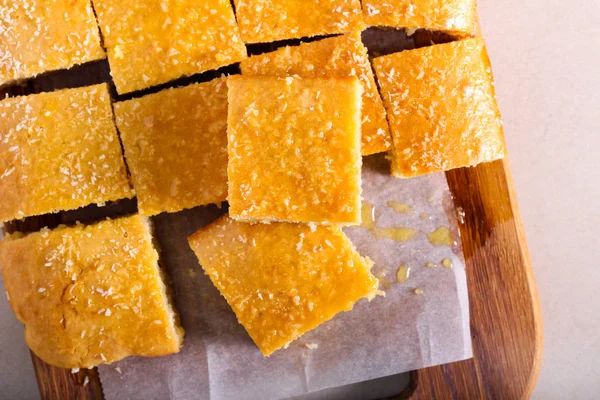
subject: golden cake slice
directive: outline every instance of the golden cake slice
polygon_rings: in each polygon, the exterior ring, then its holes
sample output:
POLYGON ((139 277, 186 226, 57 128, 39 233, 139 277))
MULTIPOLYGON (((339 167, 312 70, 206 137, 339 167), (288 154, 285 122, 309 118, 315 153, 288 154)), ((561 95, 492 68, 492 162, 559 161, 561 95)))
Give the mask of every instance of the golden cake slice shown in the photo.
POLYGON ((460 41, 401 52, 374 59, 374 66, 385 104, 394 142, 392 153, 392 174, 404 178, 478 164, 503 158, 505 152, 502 124, 496 100, 492 73, 484 43, 481 39, 466 39, 460 41))
POLYGON ((361 213, 361 104, 362 86, 356 77, 338 78, 287 78, 252 76, 233 76, 228 78, 228 146, 229 160, 228 169, 230 214, 232 218, 247 221, 283 221, 329 223, 353 225, 360 223, 361 213))
POLYGON ((247 43, 259 43, 270 42, 288 39, 361 31, 365 28, 359 0, 234 0, 237 19, 243 40, 247 43))
POLYGON ((362 43, 360 33, 356 32, 350 34, 329 38, 292 47, 285 47, 273 52, 250 57, 241 63, 242 75, 266 75, 287 76, 296 75, 309 78, 316 77, 338 77, 357 76, 360 80, 364 87, 362 113, 362 155, 369 155, 389 150, 392 144, 384 107, 376 85, 366 49, 362 43))
POLYGON ((108 90, 105 84, 0 100, 0 222, 64 210, 76 209, 91 204, 99 204, 120 199, 134 197, 129 184, 113 117, 108 90))
POLYGON ((0 245, 0 262, 10 304, 18 319, 25 324, 25 336, 27 344, 36 355, 51 365, 67 368, 79 368, 111 363, 131 355, 144 356, 159 356, 179 352, 183 338, 183 329, 178 326, 158 262, 158 255, 152 244, 150 221, 145 217, 133 216, 126 218, 106 221, 90 226, 61 227, 24 236, 16 234, 8 237, 0 245))
POLYGON ((115 114, 132 180, 137 195, 139 212, 143 215, 154 215, 163 212, 175 212, 196 206, 224 202, 227 197, 227 88, 225 77, 208 82, 175 89, 169 89, 140 98, 114 104, 115 114))
POLYGON ((476 34, 477 24, 476 0, 362 0, 365 23, 370 26, 381 26, 413 29, 425 29, 435 31, 439 31, 458 36, 467 36, 476 34))
POLYGON ((45 72, 53 70, 69 68, 75 65, 106 58, 101 42, 90 0, 47 0, 35 2, 23 0, 0 0, 0 86, 45 72))
POLYGON ((241 61, 247 56, 246 49, 241 39, 230 0, 93 0, 99 23, 104 39, 113 78, 118 92, 125 93, 164 83, 180 77, 215 69, 241 61))
POLYGON ((232 308, 241 323, 264 355, 268 356, 342 311, 349 311, 358 300, 365 297, 372 298, 377 293, 378 281, 370 274, 370 263, 360 256, 341 228, 288 223, 254 224, 240 223, 225 216, 212 224, 201 229, 188 239, 204 270, 232 308))

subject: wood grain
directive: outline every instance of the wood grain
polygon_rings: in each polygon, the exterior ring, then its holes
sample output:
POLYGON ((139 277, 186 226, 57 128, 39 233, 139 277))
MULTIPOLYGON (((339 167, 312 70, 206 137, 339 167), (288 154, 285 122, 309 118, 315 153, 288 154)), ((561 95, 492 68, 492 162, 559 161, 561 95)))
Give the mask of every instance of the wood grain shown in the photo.
POLYGON ((104 398, 98 372, 96 368, 92 369, 83 369, 76 373, 72 373, 70 370, 54 367, 47 364, 31 353, 33 365, 35 370, 37 380, 41 399, 103 400, 104 398))
MULTIPOLYGON (((516 399, 529 397, 535 384, 541 363, 542 333, 540 310, 534 280, 508 162, 504 160, 465 169, 450 171, 446 175, 457 209, 464 210, 464 223, 460 224, 461 239, 466 260, 474 357, 469 360, 412 372, 410 388, 398 398, 431 399, 516 399)), ((42 399, 73 399, 98 400, 103 399, 102 389, 97 370, 82 370, 75 374, 68 370, 49 366, 31 354, 42 399)), ((17 87, 0 89, 0 96, 27 94, 67 87, 74 87, 110 81, 107 62, 103 61, 86 65, 73 70, 51 73, 17 87)), ((33 231, 45 226, 53 227, 62 222, 71 222, 75 215, 78 220, 87 213, 79 211, 71 216, 63 214, 32 218, 5 225, 7 233, 16 230, 33 231)), ((417 47, 452 40, 448 37, 418 31, 414 36, 412 45, 417 47)), ((214 74, 187 78, 174 83, 181 84, 210 79, 214 74)), ((129 211, 136 205, 126 204, 123 211, 114 211, 118 214, 129 211)))
POLYGON ((454 197, 456 208, 464 211, 464 223, 459 225, 465 259, 469 293, 471 328, 474 355, 473 359, 420 370, 412 373, 410 395, 411 399, 516 399, 529 398, 537 380, 541 362, 542 348, 542 328, 540 308, 524 234, 517 206, 516 198, 507 160, 481 165, 475 168, 454 170, 447 173, 447 179, 454 197))

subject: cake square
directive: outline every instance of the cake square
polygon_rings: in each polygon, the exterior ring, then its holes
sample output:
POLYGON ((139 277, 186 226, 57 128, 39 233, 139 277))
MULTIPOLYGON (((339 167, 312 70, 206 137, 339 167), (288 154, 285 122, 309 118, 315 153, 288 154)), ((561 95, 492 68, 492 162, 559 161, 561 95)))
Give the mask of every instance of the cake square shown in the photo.
POLYGON ((139 212, 143 215, 154 215, 164 212, 175 212, 192 207, 225 201, 227 197, 227 80, 223 77, 211 81, 179 88, 165 90, 139 98, 114 104, 117 125, 120 133, 133 186, 137 195, 139 212))
POLYGON ((245 328, 264 356, 268 356, 342 311, 349 311, 358 300, 365 297, 372 298, 377 294, 378 282, 370 272, 370 262, 360 256, 339 226, 311 226, 304 224, 276 223, 268 224, 248 224, 238 222, 226 216, 201 229, 189 238, 190 246, 196 254, 202 267, 236 314, 238 320, 245 328))
POLYGON ((36 355, 49 364, 65 368, 85 368, 114 362, 131 355, 144 356, 158 356, 179 352, 183 338, 183 330, 179 325, 168 295, 163 276, 158 264, 158 255, 153 246, 149 219, 135 215, 131 217, 105 221, 89 226, 61 227, 27 235, 13 234, 0 243, 0 262, 10 304, 18 319, 25 324, 25 336, 27 344, 36 355))
POLYGON ((423 29, 434 31, 439 31, 458 36, 470 36, 476 33, 477 24, 476 1, 471 0, 362 0, 365 21, 368 26, 382 26, 400 28, 407 28, 412 30, 423 29))
POLYGON ((243 75, 264 75, 289 76, 296 75, 309 78, 318 77, 337 77, 358 76, 364 88, 362 99, 362 155, 369 155, 389 150, 392 143, 383 103, 379 94, 365 46, 362 44, 360 32, 355 32, 350 34, 333 37, 292 47, 288 46, 269 53, 265 53, 248 58, 240 64, 243 75))
POLYGON ((12 98, 0 101, 0 222, 64 210, 76 209, 91 204, 97 204, 134 197, 130 187, 118 137, 114 122, 109 93, 106 84, 12 98))
POLYGON ((20 80, 33 77, 47 71, 70 68, 78 64, 107 58, 101 45, 100 36, 90 1, 86 0, 46 0, 38 3, 21 0, 0 0, 0 86, 20 80))
POLYGON ((466 39, 460 41, 401 52, 374 59, 374 66, 386 107, 394 144, 392 152, 392 175, 404 178, 462 167, 470 166, 503 158, 504 154, 504 142, 502 124, 496 100, 493 79, 487 53, 482 39, 466 39))
POLYGON ((219 68, 238 62, 247 57, 246 49, 241 39, 230 0, 93 0, 99 23, 104 39, 113 78, 118 92, 123 93, 131 92, 167 82, 181 77, 219 68))
POLYGON ((355 225, 361 223, 361 170, 362 160, 360 152, 361 128, 361 104, 362 86, 356 77, 338 78, 318 78, 243 76, 233 76, 228 78, 228 150, 229 210, 232 218, 247 221, 276 221, 325 223, 355 225))
POLYGON ((234 0, 237 19, 243 40, 247 43, 259 43, 270 42, 288 39, 361 31, 365 28, 359 0, 289 0, 285 1, 275 0, 234 0))

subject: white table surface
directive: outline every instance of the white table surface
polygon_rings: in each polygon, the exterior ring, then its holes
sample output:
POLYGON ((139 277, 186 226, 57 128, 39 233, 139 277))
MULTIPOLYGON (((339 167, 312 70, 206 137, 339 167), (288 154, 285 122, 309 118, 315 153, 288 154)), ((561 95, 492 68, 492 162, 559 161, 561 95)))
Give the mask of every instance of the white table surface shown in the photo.
MULTIPOLYGON (((545 339, 542 369, 533 397, 537 399, 591 399, 600 396, 600 298, 600 201, 600 116, 596 115, 600 105, 600 3, 596 0, 479 0, 480 16, 496 79, 498 98, 503 115, 511 163, 542 305, 545 339)), ((21 326, 9 310, 3 295, 0 302, 0 397, 19 399, 38 398, 37 387, 28 351, 24 343, 21 326)))
POLYGON ((596 399, 600 394, 600 258, 600 119, 597 114, 600 108, 600 2, 596 0, 480 0, 481 20, 495 75, 498 99, 503 116, 512 169, 541 301, 545 341, 541 373, 533 397, 537 399, 596 399))

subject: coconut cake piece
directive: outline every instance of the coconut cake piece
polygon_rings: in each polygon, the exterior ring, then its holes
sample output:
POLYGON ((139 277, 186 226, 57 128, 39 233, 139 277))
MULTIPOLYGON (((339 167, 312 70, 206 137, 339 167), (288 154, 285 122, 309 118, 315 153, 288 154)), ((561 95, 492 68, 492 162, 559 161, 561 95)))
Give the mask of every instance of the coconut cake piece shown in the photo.
POLYGON ((228 77, 228 152, 229 210, 232 218, 247 221, 281 221, 352 225, 361 224, 361 170, 362 160, 360 150, 361 128, 361 104, 362 86, 356 77, 338 78, 316 78, 245 76, 228 77))
POLYGON ((93 0, 108 56, 111 71, 118 93, 131 92, 167 82, 181 77, 223 67, 240 61, 247 56, 246 49, 241 39, 230 0, 93 0))
POLYGON ((275 0, 234 0, 237 18, 243 40, 247 43, 262 43, 290 39, 361 31, 365 28, 359 0, 289 0, 285 1, 275 0))
POLYGON ((296 75, 304 77, 336 77, 357 76, 360 80, 364 87, 362 99, 362 155, 369 155, 389 150, 392 143, 385 111, 382 100, 379 94, 367 53, 366 49, 361 40, 360 32, 353 33, 301 44, 297 46, 288 46, 269 53, 265 53, 251 57, 241 62, 240 66, 243 75, 264 75, 289 76, 296 75))
POLYGON ((183 330, 178 324, 176 315, 169 298, 163 276, 158 264, 158 254, 153 245, 149 219, 135 215, 131 217, 105 221, 89 226, 61 227, 24 236, 20 234, 9 235, 0 245, 0 262, 9 302, 18 319, 25 324, 25 339, 32 351, 48 364, 65 368, 81 368, 112 363, 128 356, 159 356, 179 352, 183 338, 183 330))
POLYGON ((460 41, 401 52, 374 59, 374 67, 386 107, 394 144, 391 154, 391 169, 394 176, 405 178, 479 164, 503 158, 505 153, 502 123, 496 100, 492 72, 483 39, 465 39, 460 41))
POLYGON ((139 98, 114 104, 115 114, 134 188, 137 195, 139 212, 143 215, 153 215, 165 212, 175 212, 192 207, 225 201, 227 197, 227 80, 223 77, 211 81, 179 88, 165 90, 139 98))
POLYGON ((106 84, 12 98, 0 101, 0 222, 64 210, 76 209, 91 204, 97 204, 134 197, 130 187, 113 116, 108 90, 106 84))
POLYGON ((46 0, 42 2, 33 2, 25 0, 0 0, 0 86, 24 79, 33 77, 44 72, 72 67, 78 64, 107 58, 101 44, 100 37, 90 0, 46 0))
POLYGON ((201 229, 189 238, 190 246, 196 254, 202 267, 236 314, 237 318, 264 355, 268 356, 342 311, 349 311, 358 300, 365 297, 372 298, 377 292, 378 282, 370 272, 370 262, 361 257, 340 227, 285 223, 251 224, 239 222, 225 216, 212 224, 201 229))
POLYGON ((401 28, 406 28, 410 30, 423 29, 434 31, 439 31, 458 36, 468 36, 476 34, 477 24, 476 0, 362 0, 363 9, 365 21, 368 26, 379 26, 401 28))

